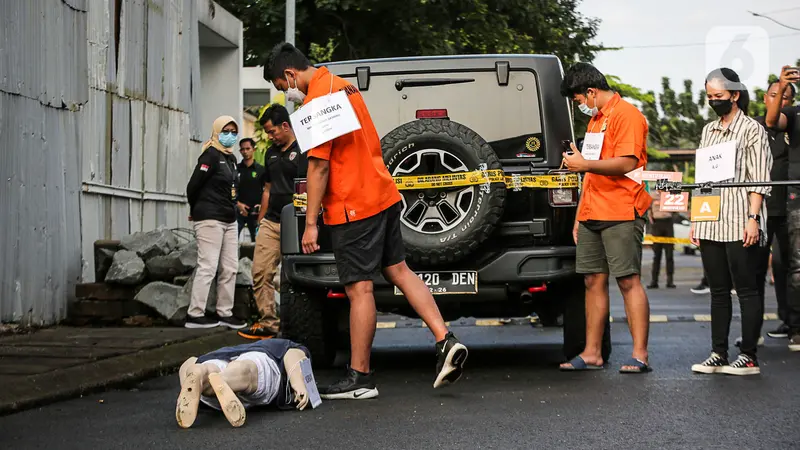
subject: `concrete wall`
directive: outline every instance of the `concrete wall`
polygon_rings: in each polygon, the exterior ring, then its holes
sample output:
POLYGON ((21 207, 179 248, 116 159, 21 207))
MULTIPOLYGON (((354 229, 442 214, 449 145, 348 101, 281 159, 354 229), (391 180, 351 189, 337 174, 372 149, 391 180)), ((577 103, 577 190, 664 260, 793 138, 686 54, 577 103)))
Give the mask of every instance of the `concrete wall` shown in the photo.
POLYGON ((239 75, 241 68, 241 52, 237 49, 210 47, 200 47, 201 86, 203 94, 201 98, 201 119, 204 133, 203 137, 210 136, 213 120, 222 115, 229 115, 234 117, 241 126, 242 120, 243 102, 241 85, 239 75))

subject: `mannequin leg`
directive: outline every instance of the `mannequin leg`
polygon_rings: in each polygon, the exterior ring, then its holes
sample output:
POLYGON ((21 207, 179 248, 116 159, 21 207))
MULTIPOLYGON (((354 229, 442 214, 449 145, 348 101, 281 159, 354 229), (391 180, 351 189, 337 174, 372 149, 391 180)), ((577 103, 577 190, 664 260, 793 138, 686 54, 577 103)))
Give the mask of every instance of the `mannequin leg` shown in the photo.
POLYGON ((176 419, 180 427, 189 429, 196 419, 201 394, 208 395, 212 395, 213 390, 208 382, 208 375, 212 373, 216 373, 220 371, 216 365, 212 364, 196 364, 197 358, 193 356, 184 362, 179 371, 179 377, 181 385, 181 391, 178 398, 176 409, 176 419))
POLYGON ((237 360, 231 362, 221 373, 222 378, 229 386, 233 392, 247 395, 255 393, 258 388, 258 369, 256 363, 250 360, 237 360))
POLYGON ((221 373, 210 374, 208 378, 220 404, 224 415, 232 426, 239 427, 245 423, 246 417, 245 408, 236 393, 246 395, 255 393, 258 388, 258 369, 255 362, 248 360, 231 362, 221 373))

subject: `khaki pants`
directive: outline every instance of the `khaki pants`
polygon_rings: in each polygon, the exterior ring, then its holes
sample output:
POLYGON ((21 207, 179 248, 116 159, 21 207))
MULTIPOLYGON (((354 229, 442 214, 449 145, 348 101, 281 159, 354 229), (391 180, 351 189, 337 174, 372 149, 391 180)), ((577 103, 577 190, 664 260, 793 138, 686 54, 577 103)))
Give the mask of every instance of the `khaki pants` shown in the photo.
POLYGON ((259 323, 271 331, 277 333, 279 329, 279 321, 276 310, 275 289, 273 281, 281 260, 280 245, 280 224, 262 218, 256 240, 253 267, 254 294, 260 318, 259 323))
POLYGON ((193 283, 188 315, 194 317, 204 316, 211 283, 218 274, 217 285, 217 299, 216 306, 217 314, 222 317, 228 317, 232 316, 236 278, 238 270, 238 226, 236 221, 230 224, 214 220, 206 220, 193 223, 198 247, 198 264, 193 283))

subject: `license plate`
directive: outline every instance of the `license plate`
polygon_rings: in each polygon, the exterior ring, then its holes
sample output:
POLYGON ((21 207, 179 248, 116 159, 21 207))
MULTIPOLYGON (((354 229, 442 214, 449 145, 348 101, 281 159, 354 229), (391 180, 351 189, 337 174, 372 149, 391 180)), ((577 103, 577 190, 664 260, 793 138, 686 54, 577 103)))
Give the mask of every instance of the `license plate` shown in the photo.
MULTIPOLYGON (((478 290, 477 279, 477 272, 473 271, 449 271, 447 272, 417 272, 417 275, 428 287, 433 295, 462 294, 477 294, 478 290)), ((396 286, 394 290, 394 295, 404 295, 396 286)))

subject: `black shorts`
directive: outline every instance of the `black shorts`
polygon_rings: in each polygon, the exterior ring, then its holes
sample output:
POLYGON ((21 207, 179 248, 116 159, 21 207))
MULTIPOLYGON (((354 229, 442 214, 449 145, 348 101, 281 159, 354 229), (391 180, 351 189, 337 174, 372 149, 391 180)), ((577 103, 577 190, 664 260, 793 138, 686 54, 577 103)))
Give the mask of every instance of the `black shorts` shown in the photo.
POLYGON ((402 208, 402 203, 398 202, 378 214, 365 219, 330 227, 333 250, 340 282, 346 286, 360 281, 372 281, 383 269, 405 261, 405 251, 401 231, 400 215, 402 208))

